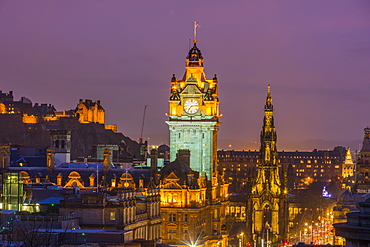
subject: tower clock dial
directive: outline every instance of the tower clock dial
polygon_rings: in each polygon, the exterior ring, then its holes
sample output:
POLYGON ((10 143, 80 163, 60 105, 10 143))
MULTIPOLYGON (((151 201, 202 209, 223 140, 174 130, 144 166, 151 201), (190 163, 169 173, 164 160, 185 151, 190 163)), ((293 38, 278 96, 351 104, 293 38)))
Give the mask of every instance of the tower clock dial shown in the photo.
POLYGON ((197 99, 191 98, 190 99, 186 99, 184 103, 184 108, 185 112, 190 113, 188 114, 193 114, 197 112, 199 109, 199 101, 197 99))

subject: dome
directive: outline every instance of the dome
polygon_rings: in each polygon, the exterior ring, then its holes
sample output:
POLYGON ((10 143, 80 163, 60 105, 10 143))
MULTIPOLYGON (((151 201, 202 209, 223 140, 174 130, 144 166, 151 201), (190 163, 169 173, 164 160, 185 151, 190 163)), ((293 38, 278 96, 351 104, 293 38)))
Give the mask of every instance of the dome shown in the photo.
POLYGON ((201 52, 198 48, 196 44, 196 42, 194 42, 194 45, 190 50, 186 58, 187 62, 187 67, 192 67, 203 66, 203 58, 201 52))
POLYGON ((341 194, 338 200, 338 203, 355 203, 355 199, 353 195, 347 190, 345 192, 341 194))
POLYGON ((193 173, 193 172, 187 163, 184 162, 178 159, 176 159, 176 160, 166 165, 161 169, 162 179, 166 177, 172 172, 174 172, 178 178, 183 181, 186 181, 187 177, 187 174, 193 173))
POLYGON ((170 151, 170 147, 168 146, 169 145, 163 144, 159 146, 158 149, 159 153, 161 151, 170 151))

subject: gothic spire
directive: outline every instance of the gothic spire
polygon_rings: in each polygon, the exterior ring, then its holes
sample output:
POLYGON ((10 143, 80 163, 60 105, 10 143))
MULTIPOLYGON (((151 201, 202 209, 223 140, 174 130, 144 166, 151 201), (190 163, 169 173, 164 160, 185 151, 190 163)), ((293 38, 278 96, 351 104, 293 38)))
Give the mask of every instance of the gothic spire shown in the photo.
POLYGON ((273 113, 273 109, 271 93, 270 85, 268 85, 268 90, 267 94, 265 107, 264 111, 265 113, 263 126, 260 137, 261 141, 260 159, 261 165, 277 165, 277 154, 276 143, 277 137, 275 128, 274 123, 273 113))

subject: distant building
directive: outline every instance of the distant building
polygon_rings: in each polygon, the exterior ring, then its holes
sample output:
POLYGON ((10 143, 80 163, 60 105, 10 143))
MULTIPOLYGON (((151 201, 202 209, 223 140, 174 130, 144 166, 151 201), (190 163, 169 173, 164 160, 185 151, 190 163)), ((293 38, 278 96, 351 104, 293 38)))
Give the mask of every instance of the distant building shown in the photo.
POLYGON ((79 122, 84 123, 97 123, 104 124, 105 122, 105 111, 101 105, 99 100, 95 102, 87 98, 84 102, 81 98, 78 105, 77 104, 76 112, 76 116, 79 120, 79 122))
MULTIPOLYGON (((341 178, 344 183, 350 185, 354 183, 354 166, 349 149, 347 150, 343 147, 338 146, 331 150, 319 150, 315 149, 312 151, 278 151, 279 167, 288 169, 289 183, 289 189, 302 188, 306 188, 309 183, 316 181, 330 182, 332 178, 341 178)), ((248 183, 251 171, 258 163, 259 151, 253 151, 219 150, 218 155, 219 167, 224 170, 226 179, 231 183, 230 188, 231 192, 242 192, 248 183)))
POLYGON ((356 169, 356 178, 355 191, 358 193, 370 193, 370 128, 368 127, 364 129, 364 138, 361 151, 359 152, 357 156, 356 169))

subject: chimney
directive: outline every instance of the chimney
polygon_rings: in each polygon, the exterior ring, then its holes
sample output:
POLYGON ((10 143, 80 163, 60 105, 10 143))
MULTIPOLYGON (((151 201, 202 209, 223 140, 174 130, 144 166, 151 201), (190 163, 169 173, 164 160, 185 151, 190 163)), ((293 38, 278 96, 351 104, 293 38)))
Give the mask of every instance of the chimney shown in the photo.
MULTIPOLYGON (((54 167, 54 156, 55 150, 52 148, 48 148, 46 151, 46 163, 48 170, 48 171, 53 169, 54 167)), ((50 173, 49 175, 51 175, 50 173)))
POLYGON ((151 152, 150 157, 151 155, 151 165, 150 169, 151 171, 151 175, 152 175, 157 172, 158 164, 158 149, 152 149, 151 152))
POLYGON ((184 162, 188 165, 190 166, 190 150, 188 149, 179 149, 177 155, 177 159, 178 159, 184 162))
POLYGON ((1 170, 6 169, 10 166, 10 164, 11 158, 10 160, 11 154, 11 149, 10 145, 0 145, 0 166, 1 170))
POLYGON ((104 156, 103 164, 104 166, 104 171, 106 174, 109 170, 110 166, 110 149, 105 149, 103 154, 104 156))

